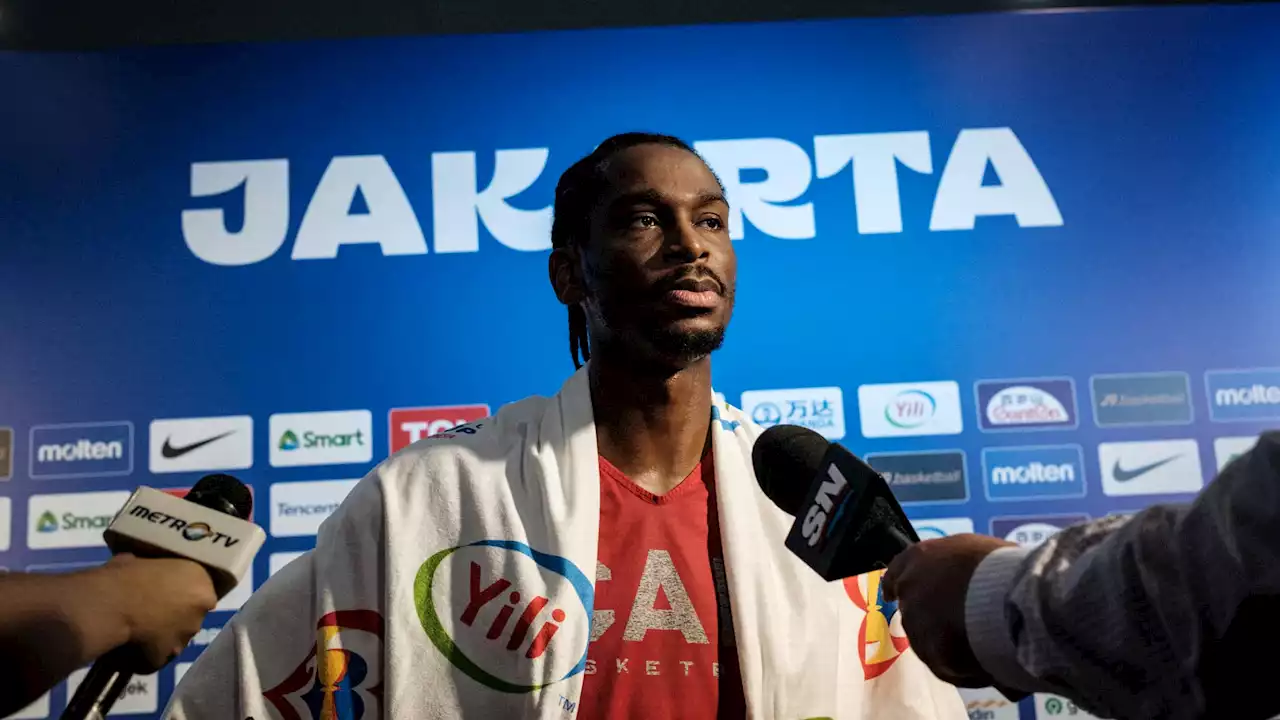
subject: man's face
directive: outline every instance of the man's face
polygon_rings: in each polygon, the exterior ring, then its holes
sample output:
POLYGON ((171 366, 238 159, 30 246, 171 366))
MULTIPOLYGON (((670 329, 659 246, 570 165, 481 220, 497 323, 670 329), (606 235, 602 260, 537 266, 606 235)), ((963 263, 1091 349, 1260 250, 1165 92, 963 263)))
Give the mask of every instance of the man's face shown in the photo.
POLYGON ((733 307, 737 262, 728 232, 728 206, 715 176, 698 157, 684 150, 651 143, 617 153, 603 169, 610 186, 590 217, 590 235, 581 250, 585 308, 593 345, 608 345, 680 368, 709 354, 721 344, 733 307))

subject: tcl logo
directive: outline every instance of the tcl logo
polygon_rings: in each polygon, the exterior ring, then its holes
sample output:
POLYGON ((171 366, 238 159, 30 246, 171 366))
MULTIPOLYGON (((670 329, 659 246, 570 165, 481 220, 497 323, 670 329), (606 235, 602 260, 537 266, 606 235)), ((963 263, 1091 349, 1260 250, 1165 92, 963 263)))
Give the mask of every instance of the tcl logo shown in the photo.
POLYGON ((390 453, 394 453, 415 442, 458 426, 488 417, 490 413, 488 404, 443 406, 391 409, 389 416, 390 453))

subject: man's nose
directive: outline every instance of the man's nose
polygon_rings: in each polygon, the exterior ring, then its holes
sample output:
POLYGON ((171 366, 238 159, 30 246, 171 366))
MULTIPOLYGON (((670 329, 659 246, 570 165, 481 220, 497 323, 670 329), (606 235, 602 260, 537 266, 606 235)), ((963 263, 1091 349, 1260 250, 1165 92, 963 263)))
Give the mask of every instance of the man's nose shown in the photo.
POLYGON ((681 262, 691 262, 705 258, 709 255, 709 245, 694 226, 685 222, 680 222, 669 228, 665 234, 666 248, 665 256, 670 260, 681 262))

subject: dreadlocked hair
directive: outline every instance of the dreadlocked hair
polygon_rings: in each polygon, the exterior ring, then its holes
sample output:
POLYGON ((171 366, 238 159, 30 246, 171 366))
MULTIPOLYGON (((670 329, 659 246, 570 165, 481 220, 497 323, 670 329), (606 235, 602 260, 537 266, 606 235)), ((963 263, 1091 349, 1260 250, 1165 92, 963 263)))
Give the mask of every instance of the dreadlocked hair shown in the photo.
MULTIPOLYGON (((562 174, 556 186, 554 202, 554 217, 551 235, 553 248, 564 248, 581 245, 588 238, 590 214, 609 186, 603 170, 607 161, 620 152, 636 146, 654 144, 675 148, 697 155, 696 151, 685 142, 673 136, 641 132, 630 132, 613 136, 605 140, 591 153, 578 161, 562 174)), ((576 369, 590 359, 586 316, 581 304, 568 305, 569 348, 576 369)))

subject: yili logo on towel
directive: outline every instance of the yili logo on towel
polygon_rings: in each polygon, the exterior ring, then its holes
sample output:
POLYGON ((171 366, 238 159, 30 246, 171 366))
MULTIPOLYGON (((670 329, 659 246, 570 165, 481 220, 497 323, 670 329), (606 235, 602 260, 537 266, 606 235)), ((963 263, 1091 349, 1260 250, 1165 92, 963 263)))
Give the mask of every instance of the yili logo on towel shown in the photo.
POLYGON ((567 558, 540 552, 519 541, 485 540, 436 552, 420 568, 415 581, 415 602, 424 630, 436 648, 460 670, 483 685, 502 692, 523 693, 551 685, 585 671, 594 588, 586 575, 567 558))

